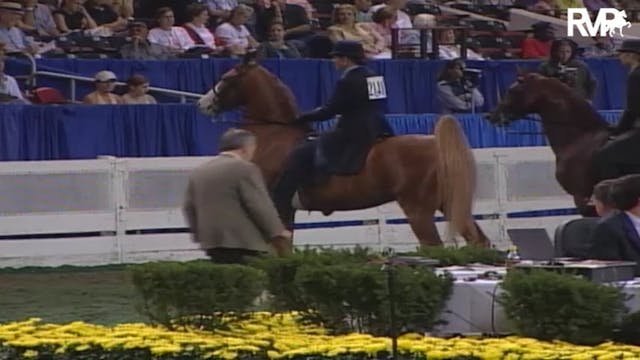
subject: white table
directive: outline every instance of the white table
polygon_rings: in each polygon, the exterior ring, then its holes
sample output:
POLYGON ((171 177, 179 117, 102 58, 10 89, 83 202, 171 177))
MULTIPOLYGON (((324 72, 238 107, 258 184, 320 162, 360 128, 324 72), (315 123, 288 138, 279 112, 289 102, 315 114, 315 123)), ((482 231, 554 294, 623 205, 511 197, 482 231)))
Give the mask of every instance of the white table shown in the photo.
MULTIPOLYGON (((447 323, 436 328, 434 332, 447 334, 456 333, 470 334, 475 333, 503 333, 511 331, 508 321, 501 306, 497 301, 497 297, 502 291, 499 280, 470 280, 474 277, 487 271, 494 271, 500 274, 506 273, 505 268, 475 266, 470 268, 453 267, 444 269, 439 271, 447 270, 456 278, 453 289, 452 295, 447 304, 441 319, 447 323)), ((633 281, 615 284, 623 288, 624 293, 630 297, 625 303, 631 312, 640 310, 640 277, 633 281)))

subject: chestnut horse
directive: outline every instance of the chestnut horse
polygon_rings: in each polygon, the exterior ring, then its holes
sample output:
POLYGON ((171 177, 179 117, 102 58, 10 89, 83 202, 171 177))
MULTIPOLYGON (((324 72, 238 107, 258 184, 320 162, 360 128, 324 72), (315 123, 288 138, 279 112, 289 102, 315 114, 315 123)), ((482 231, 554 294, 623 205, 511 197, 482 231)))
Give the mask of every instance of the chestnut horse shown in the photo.
POLYGON ((556 179, 564 190, 572 196, 579 212, 584 216, 593 216, 589 203, 595 184, 599 181, 593 158, 595 154, 605 143, 610 135, 608 125, 587 101, 578 96, 567 86, 557 79, 549 78, 533 73, 528 74, 520 73, 517 82, 508 90, 495 110, 489 115, 488 120, 497 126, 505 126, 532 113, 540 115, 543 130, 556 157, 556 179))
MULTIPOLYGON (((474 221, 472 215, 472 204, 475 187, 475 161, 464 134, 454 118, 444 117, 438 122, 434 136, 418 135, 391 137, 380 141, 370 151, 364 169, 356 176, 332 176, 322 184, 304 188, 298 195, 293 207, 310 211, 320 211, 327 215, 335 211, 355 210, 373 207, 397 200, 407 217, 413 231, 423 246, 443 245, 433 219, 437 209, 444 213, 453 232, 462 235, 469 245, 488 246, 490 242, 474 221)), ((252 61, 240 64, 225 74, 222 78, 197 104, 204 114, 214 115, 236 108, 244 108, 241 126, 257 135, 258 147, 254 161, 263 172, 267 184, 271 187, 275 184, 290 152, 312 132, 307 124, 294 124, 298 111, 294 97, 291 92, 278 78, 256 63, 252 61)))

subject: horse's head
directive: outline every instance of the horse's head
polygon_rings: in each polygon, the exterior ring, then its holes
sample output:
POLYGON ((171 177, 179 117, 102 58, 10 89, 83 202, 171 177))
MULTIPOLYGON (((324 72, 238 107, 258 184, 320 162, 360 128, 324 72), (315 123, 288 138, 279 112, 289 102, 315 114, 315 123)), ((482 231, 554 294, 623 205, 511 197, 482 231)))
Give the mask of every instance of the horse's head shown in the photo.
POLYGON ((201 112, 213 116, 242 107, 246 108, 248 115, 252 120, 275 123, 287 123, 293 121, 297 114, 295 99, 290 91, 280 80, 257 63, 255 52, 247 54, 242 62, 223 75, 219 81, 199 100, 197 104, 201 112))
POLYGON ((506 91, 497 107, 487 118, 492 123, 497 126, 507 126, 513 122, 524 117, 528 114, 539 112, 538 105, 543 97, 549 95, 548 92, 552 90, 549 86, 549 82, 553 80, 536 73, 526 73, 519 71, 516 82, 506 91))
POLYGON ((223 75, 219 81, 199 100, 197 104, 201 112, 211 116, 235 109, 246 104, 248 97, 245 93, 244 82, 246 75, 252 71, 257 65, 254 53, 248 53, 244 58, 242 63, 237 65, 223 75))

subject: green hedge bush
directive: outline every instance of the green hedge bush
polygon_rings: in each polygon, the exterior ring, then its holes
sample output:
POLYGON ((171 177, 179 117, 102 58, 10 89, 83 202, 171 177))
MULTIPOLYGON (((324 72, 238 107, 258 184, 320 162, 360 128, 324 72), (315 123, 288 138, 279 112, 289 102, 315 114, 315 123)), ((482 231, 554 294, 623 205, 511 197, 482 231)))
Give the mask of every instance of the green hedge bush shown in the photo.
POLYGON ((252 267, 237 265, 217 265, 207 261, 181 262, 154 262, 131 267, 133 283, 142 301, 138 310, 152 321, 163 325, 171 329, 177 326, 194 326, 207 329, 218 328, 240 314, 247 312, 253 305, 257 297, 261 295, 265 288, 266 282, 265 273, 252 267))
POLYGON ((572 276, 539 270, 530 272, 520 271, 510 271, 500 286, 505 290, 498 298, 503 306, 506 314, 515 327, 519 335, 545 340, 562 340, 577 344, 592 345, 610 339, 621 318, 626 311, 624 294, 618 288, 603 285, 572 276))

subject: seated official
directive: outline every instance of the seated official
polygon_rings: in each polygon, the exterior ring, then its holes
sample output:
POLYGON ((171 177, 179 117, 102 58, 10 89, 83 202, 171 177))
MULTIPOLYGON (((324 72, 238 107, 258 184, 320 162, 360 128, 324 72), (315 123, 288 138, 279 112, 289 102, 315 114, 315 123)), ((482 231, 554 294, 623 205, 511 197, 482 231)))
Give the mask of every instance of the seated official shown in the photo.
POLYGON ((474 112, 484 105, 484 98, 481 92, 477 89, 477 85, 464 77, 465 62, 461 59, 456 59, 447 62, 438 77, 437 95, 441 108, 441 112, 446 114, 453 113, 463 113, 474 112))
POLYGON ((636 275, 640 275, 640 175, 629 175, 616 180, 611 189, 612 198, 618 210, 603 218, 596 227, 591 237, 592 248, 590 252, 591 257, 600 260, 623 261, 631 261, 639 264, 636 270, 636 275))
POLYGON ((603 217, 607 216, 616 211, 615 205, 613 201, 611 192, 613 184, 614 184, 616 180, 610 179, 599 182, 594 188, 593 195, 592 199, 598 216, 603 217))
POLYGON ((231 129, 224 134, 220 140, 220 154, 194 170, 190 177, 186 197, 183 208, 187 222, 193 234, 193 241, 199 244, 215 263, 245 263, 249 258, 274 251, 283 256, 290 248, 291 233, 285 229, 271 200, 259 168, 251 161, 257 146, 255 137, 250 131, 231 129))
POLYGON ((5 63, 5 59, 4 44, 0 43, 0 103, 29 103, 29 101, 25 99, 15 78, 11 76, 4 73, 5 63))

